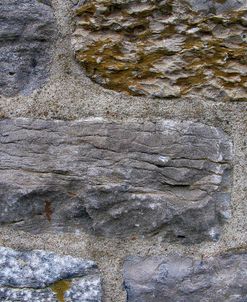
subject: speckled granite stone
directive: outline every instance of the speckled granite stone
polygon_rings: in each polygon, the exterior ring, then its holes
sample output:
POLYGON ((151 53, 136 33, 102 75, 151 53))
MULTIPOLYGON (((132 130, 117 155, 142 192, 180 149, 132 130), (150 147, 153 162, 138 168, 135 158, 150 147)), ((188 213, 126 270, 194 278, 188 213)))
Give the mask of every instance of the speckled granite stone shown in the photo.
POLYGON ((101 302, 101 283, 97 267, 94 262, 68 256, 60 256, 54 253, 39 250, 29 251, 16 251, 8 248, 0 247, 0 301, 17 302, 15 301, 50 302, 101 302))

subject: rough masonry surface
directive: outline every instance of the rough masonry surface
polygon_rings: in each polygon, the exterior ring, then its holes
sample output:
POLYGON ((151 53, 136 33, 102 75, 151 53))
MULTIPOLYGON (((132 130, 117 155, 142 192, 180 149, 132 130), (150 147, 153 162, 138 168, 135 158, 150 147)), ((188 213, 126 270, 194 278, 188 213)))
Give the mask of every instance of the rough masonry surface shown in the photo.
POLYGON ((54 40, 56 29, 55 20, 50 1, 26 0, 1 0, 0 5, 0 95, 9 96, 13 96, 19 93, 28 94, 34 89, 39 87, 44 83, 47 76, 51 59, 51 47, 54 40))
POLYGON ((107 88, 133 95, 141 95, 161 98, 182 97, 186 95, 199 95, 215 100, 247 100, 247 63, 246 59, 247 27, 247 0, 223 0, 218 1, 190 0, 108 0, 104 1, 94 0, 79 2, 84 4, 76 6, 75 14, 76 29, 72 38, 72 43, 77 61, 82 65, 88 76, 96 82, 107 88))
POLYGON ((48 302, 101 302, 101 281, 96 264, 92 261, 75 258, 68 256, 60 256, 54 253, 40 250, 26 251, 18 251, 3 247, 0 247, 0 301, 4 301, 13 302, 17 301, 48 302))
POLYGON ((112 122, 101 119, 93 119, 74 121, 50 121, 19 118, 11 120, 7 119, 0 120, 0 224, 36 232, 48 230, 85 230, 98 235, 111 236, 153 235, 157 234, 170 240, 179 239, 186 242, 201 241, 205 239, 218 240, 220 232, 220 225, 230 217, 230 201, 232 144, 227 135, 217 128, 198 123, 167 120, 140 123, 132 121, 120 122, 112 122))
POLYGON ((191 257, 177 255, 148 257, 147 258, 135 257, 130 257, 125 261, 124 270, 125 285, 128 296, 127 302, 198 302, 198 301, 205 302, 245 302, 247 299, 247 252, 233 253, 218 256, 198 259, 191 257))

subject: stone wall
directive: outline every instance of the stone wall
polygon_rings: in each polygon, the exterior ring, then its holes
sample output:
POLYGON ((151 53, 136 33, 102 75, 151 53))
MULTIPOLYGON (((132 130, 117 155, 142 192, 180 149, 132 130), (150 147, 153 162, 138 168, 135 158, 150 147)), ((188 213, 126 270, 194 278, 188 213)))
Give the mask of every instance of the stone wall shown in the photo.
POLYGON ((0 170, 0 301, 98 301, 108 302, 219 301, 246 302, 247 256, 247 176, 246 35, 247 1, 157 1, 11 0, 0 2, 0 170))

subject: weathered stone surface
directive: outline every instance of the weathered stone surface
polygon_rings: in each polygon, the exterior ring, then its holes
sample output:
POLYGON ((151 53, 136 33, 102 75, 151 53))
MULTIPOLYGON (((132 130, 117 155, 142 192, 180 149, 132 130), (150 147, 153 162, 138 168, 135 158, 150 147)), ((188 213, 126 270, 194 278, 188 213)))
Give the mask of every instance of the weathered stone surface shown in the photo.
POLYGON ((76 28, 72 40, 76 58, 81 64, 90 78, 107 88, 112 89, 134 95, 146 95, 159 98, 176 97, 192 94, 210 98, 214 100, 247 100, 247 92, 246 46, 247 38, 247 1, 229 0, 218 1, 210 0, 182 0, 140 0, 109 0, 103 1, 89 0, 75 9, 76 28))
POLYGON ((0 5, 0 95, 13 96, 20 92, 27 94, 44 83, 48 73, 49 65, 51 60, 50 55, 50 50, 55 33, 55 20, 53 15, 53 11, 50 5, 50 1, 28 0, 1 0, 0 5))
POLYGON ((0 301, 13 302, 19 301, 46 302, 100 302, 102 294, 101 289, 101 283, 97 267, 94 262, 68 256, 60 256, 54 253, 39 250, 29 251, 16 251, 8 248, 0 247, 0 301))
POLYGON ((173 255, 166 257, 159 256, 147 258, 131 257, 124 263, 124 271, 125 285, 128 297, 127 302, 190 302, 243 302, 247 301, 247 252, 238 254, 231 254, 203 259, 197 259, 190 257, 182 257, 178 255, 173 255))
POLYGON ((206 239, 218 240, 221 225, 230 215, 229 211, 231 179, 230 174, 230 162, 232 155, 232 145, 226 134, 216 128, 193 122, 180 122, 169 120, 139 123, 128 121, 120 123, 97 119, 74 121, 51 121, 27 119, 0 120, 0 224, 10 224, 17 228, 38 232, 51 229, 60 230, 83 229, 102 235, 110 236, 114 235, 121 236, 149 234, 156 234, 171 239, 178 238, 186 242, 200 241, 206 239))
POLYGON ((222 13, 229 12, 232 10, 237 10, 246 9, 247 5, 247 4, 246 0, 206 0, 187 0, 187 2, 191 5, 192 9, 197 10, 195 11, 200 11, 208 13, 222 13))

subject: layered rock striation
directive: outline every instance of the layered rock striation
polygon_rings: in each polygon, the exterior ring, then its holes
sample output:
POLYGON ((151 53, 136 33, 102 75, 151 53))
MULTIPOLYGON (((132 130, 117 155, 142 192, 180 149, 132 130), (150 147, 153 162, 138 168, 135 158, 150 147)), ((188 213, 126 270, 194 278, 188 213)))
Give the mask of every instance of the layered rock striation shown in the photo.
POLYGON ((170 240, 179 239, 189 243, 207 239, 218 240, 220 232, 220 225, 230 217, 230 200, 232 144, 227 135, 217 128, 198 123, 167 120, 141 123, 130 121, 120 123, 99 119, 94 119, 75 121, 53 121, 26 119, 0 120, 0 224, 36 232, 48 230, 70 230, 81 229, 105 236, 159 235, 170 240))

